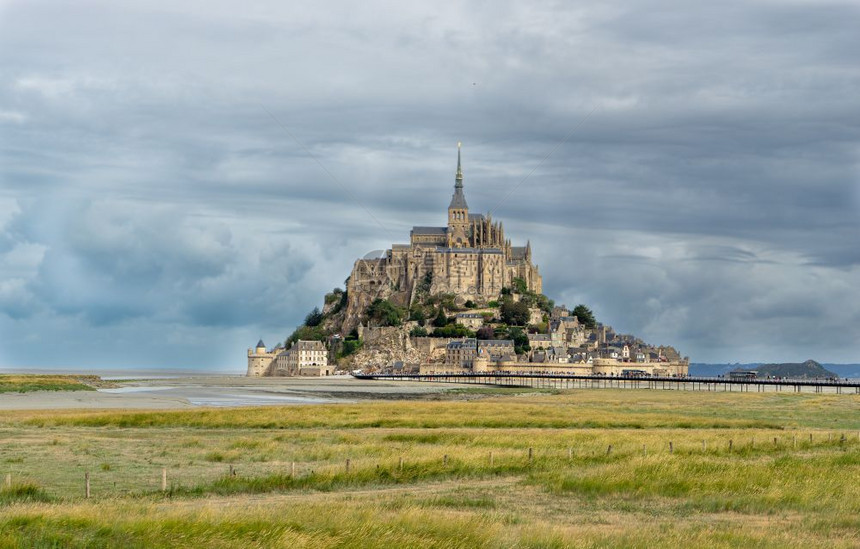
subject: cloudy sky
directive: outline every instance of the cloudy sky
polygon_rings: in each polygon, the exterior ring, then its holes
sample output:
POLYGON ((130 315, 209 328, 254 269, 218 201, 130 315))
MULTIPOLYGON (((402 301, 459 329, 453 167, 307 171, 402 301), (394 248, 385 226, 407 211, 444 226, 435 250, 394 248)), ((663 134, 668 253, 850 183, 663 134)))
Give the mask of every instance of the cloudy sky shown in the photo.
POLYGON ((77 2, 0 0, 0 367, 190 368, 244 371, 244 351, 261 337, 270 345, 283 340, 330 288, 341 286, 357 256, 407 240, 411 225, 442 225, 452 190, 457 142, 462 140, 466 195, 473 211, 493 212, 517 245, 530 238, 548 296, 570 306, 586 302, 603 322, 657 344, 673 344, 694 361, 860 361, 860 3, 815 1, 638 2, 335 2, 219 1, 77 2))

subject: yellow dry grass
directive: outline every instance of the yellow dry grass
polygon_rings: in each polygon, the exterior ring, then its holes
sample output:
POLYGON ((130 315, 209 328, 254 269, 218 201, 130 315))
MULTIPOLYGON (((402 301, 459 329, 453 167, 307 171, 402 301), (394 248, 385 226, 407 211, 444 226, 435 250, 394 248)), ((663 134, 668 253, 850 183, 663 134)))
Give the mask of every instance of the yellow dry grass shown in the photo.
POLYGON ((19 489, 0 492, 0 546, 145 547, 174 546, 243 547, 632 547, 673 546, 850 547, 860 545, 860 439, 860 398, 850 395, 723 394, 601 390, 487 398, 465 402, 373 402, 364 404, 165 412, 17 412, 0 418, 0 462, 19 489), (83 501, 83 474, 89 471, 93 498, 83 501), (160 493, 162 468, 168 469, 168 494, 160 493))

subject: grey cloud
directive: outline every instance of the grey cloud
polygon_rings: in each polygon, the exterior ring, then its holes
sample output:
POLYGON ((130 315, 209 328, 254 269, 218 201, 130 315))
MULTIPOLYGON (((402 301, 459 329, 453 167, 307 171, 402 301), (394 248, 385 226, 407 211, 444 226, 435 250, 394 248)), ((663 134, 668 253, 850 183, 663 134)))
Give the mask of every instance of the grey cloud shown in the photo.
MULTIPOLYGON (((856 325, 860 214, 860 111, 855 95, 860 82, 856 3, 755 3, 493 3, 402 5, 334 3, 323 8, 266 2, 239 14, 229 1, 200 6, 153 1, 144 4, 16 2, 4 6, 0 37, 0 200, 14 200, 24 212, 0 227, 0 302, 6 330, 38 335, 38 324, 55 326, 67 338, 127 340, 131 326, 162 342, 180 333, 195 343, 146 352, 156 360, 193 362, 210 352, 211 338, 281 339, 331 287, 342 284, 356 256, 408 239, 410 225, 443 223, 454 172, 454 144, 463 140, 467 196, 473 209, 493 212, 517 243, 531 238, 549 293, 563 301, 586 302, 615 326, 679 346, 695 358, 733 359, 748 351, 787 358, 802 344, 835 361, 857 352, 831 335, 856 325), (64 321, 82 324, 78 331, 62 328, 64 321)), ((34 343, 6 350, 0 357, 23 357, 34 343)))

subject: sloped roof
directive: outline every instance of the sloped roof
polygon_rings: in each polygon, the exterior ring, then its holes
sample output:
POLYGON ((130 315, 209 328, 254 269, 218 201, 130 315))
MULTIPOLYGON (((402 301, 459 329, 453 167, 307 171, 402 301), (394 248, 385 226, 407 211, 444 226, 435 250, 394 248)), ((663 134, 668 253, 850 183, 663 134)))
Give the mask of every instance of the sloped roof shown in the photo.
POLYGON ((526 247, 515 247, 511 246, 511 255, 513 259, 525 259, 526 255, 526 247))
POLYGON ((456 188, 449 206, 449 209, 468 209, 467 203, 463 193, 462 187, 456 188))
POLYGON ((422 235, 444 235, 447 231, 447 227, 423 227, 415 226, 411 229, 413 234, 422 235))

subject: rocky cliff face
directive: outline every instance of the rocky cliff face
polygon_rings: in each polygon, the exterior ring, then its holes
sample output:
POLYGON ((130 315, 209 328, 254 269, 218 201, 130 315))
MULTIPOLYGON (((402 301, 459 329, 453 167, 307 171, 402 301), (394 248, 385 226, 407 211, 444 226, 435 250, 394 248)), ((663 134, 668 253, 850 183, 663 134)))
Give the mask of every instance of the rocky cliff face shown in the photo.
POLYGON ((358 328, 359 334, 365 345, 354 354, 344 359, 344 364, 350 369, 360 369, 364 371, 371 371, 383 366, 389 366, 397 362, 401 362, 405 365, 418 364, 444 358, 444 347, 441 351, 429 345, 415 345, 409 335, 409 327, 405 325, 400 327, 368 328, 358 328))

